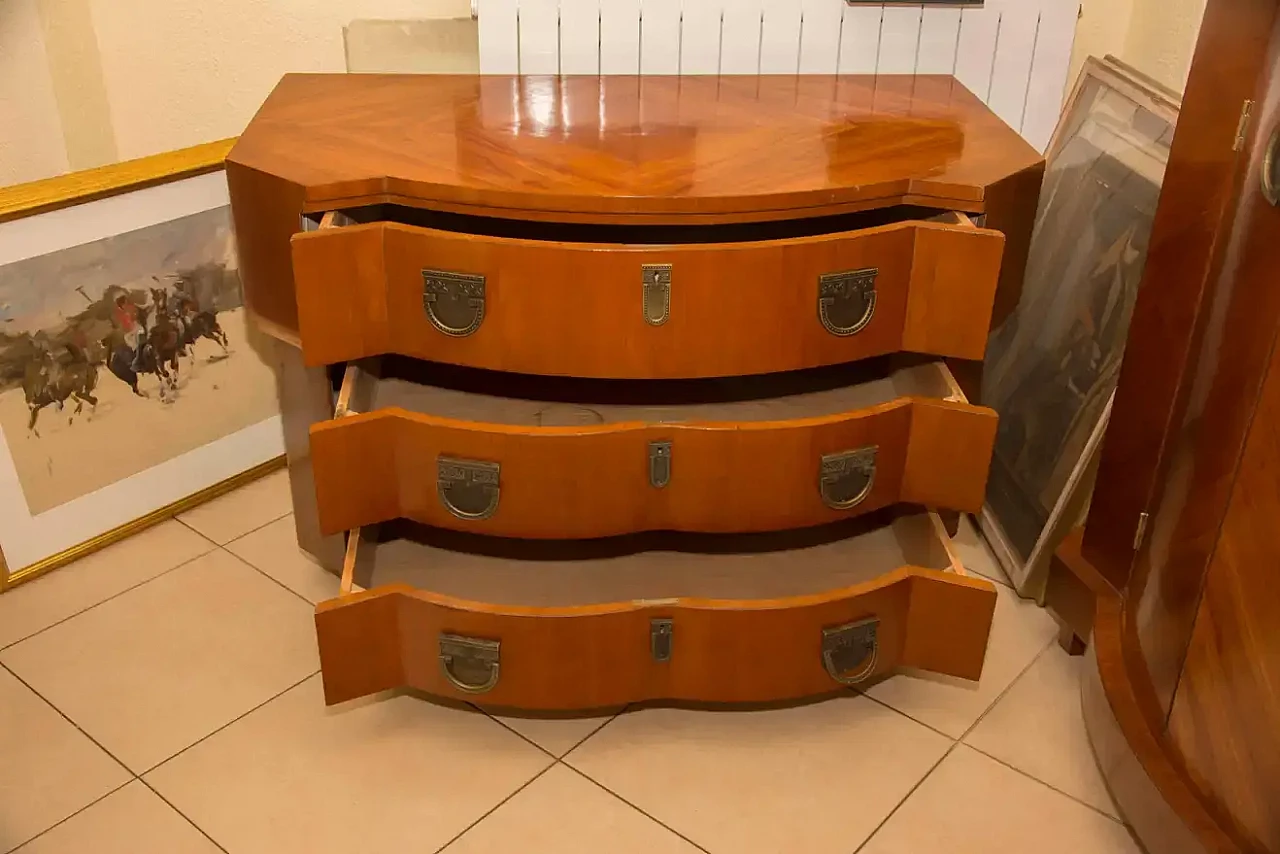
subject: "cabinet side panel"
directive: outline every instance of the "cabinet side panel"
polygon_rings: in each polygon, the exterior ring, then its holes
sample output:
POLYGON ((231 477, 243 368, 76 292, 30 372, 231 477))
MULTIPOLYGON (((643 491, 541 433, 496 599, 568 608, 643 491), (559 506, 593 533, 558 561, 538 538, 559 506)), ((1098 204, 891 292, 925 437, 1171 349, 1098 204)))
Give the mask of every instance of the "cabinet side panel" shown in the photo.
POLYGON ((298 230, 303 198, 301 189, 291 183, 229 160, 226 171, 230 194, 245 301, 251 315, 263 323, 266 332, 297 341, 298 325, 290 247, 290 239, 298 230))

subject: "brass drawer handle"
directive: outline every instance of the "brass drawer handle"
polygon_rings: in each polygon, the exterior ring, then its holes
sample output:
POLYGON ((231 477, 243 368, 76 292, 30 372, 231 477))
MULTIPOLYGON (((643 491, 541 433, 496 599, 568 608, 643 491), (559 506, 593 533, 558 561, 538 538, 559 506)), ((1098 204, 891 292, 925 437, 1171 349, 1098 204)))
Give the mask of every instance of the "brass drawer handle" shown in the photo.
POLYGON ((874 445, 822 456, 820 465, 819 492, 825 505, 834 510, 848 510, 860 504, 870 493, 874 483, 878 447, 874 445))
POLYGON ((643 313, 646 323, 653 326, 659 326, 666 323, 670 315, 670 293, 672 277, 672 264, 667 264, 642 264, 643 313))
POLYGON ((878 618, 871 618, 822 630, 822 659, 824 667, 833 680, 845 685, 854 685, 867 679, 875 670, 878 660, 878 618))
POLYGON ((449 634, 441 634, 439 640, 439 655, 442 671, 449 682, 462 692, 477 694, 488 692, 497 684, 500 676, 500 641, 475 638, 449 634))
POLYGON ((862 330, 873 319, 876 303, 876 280, 878 276, 878 268, 866 268, 856 270, 820 275, 818 294, 818 315, 823 327, 833 335, 844 337, 851 336, 862 330))
POLYGON ((485 316, 486 293, 484 276, 436 270, 422 269, 424 308, 432 325, 441 332, 452 337, 465 337, 474 333, 481 325, 485 316))
POLYGON ((1263 161, 1261 179, 1263 195, 1271 205, 1280 207, 1280 186, 1277 186, 1277 178, 1276 171, 1280 166, 1280 128, 1277 129, 1270 138, 1263 161))
POLYGON ((672 441, 651 441, 648 446, 649 472, 650 485, 655 488, 665 488, 670 482, 672 470, 672 441))
POLYGON ((450 513, 458 518, 468 520, 483 520, 492 517, 498 508, 500 496, 500 463, 441 456, 437 457, 437 490, 440 501, 450 513))

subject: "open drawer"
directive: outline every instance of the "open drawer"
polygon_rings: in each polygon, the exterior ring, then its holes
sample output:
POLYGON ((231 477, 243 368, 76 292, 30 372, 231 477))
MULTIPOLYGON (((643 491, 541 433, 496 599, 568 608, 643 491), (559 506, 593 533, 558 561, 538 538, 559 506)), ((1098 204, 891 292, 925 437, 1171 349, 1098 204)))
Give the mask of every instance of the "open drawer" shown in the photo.
POLYGON ((513 227, 487 220, 400 210, 399 216, 427 217, 440 228, 387 220, 387 210, 377 208, 325 213, 319 228, 292 238, 293 271, 303 355, 312 366, 394 354, 459 365, 529 374, 644 379, 750 375, 837 364, 900 351, 980 361, 986 346, 1004 242, 1001 232, 977 228, 962 213, 842 231, 851 223, 802 222, 785 228, 825 228, 837 231, 762 239, 783 226, 752 224, 702 231, 696 226, 650 232, 643 227, 518 224, 515 233, 539 233, 539 240, 512 236, 513 227))
POLYGON ((660 383, 626 383, 512 376, 399 359, 349 366, 341 393, 343 416, 311 427, 311 448, 321 528, 328 534, 400 518, 444 528, 523 538, 592 538, 652 530, 735 532, 780 530, 823 524, 900 503, 975 512, 981 509, 998 416, 993 411, 968 404, 944 363, 899 359, 778 376, 660 383))
POLYGON ((540 710, 585 710, 649 700, 733 703, 775 702, 822 695, 908 667, 976 681, 981 673, 996 597, 992 583, 965 575, 936 514, 914 513, 893 517, 880 514, 799 532, 728 537, 664 533, 585 543, 505 540, 399 523, 350 535, 341 596, 317 606, 316 623, 326 700, 330 704, 392 688, 407 687, 488 706, 540 710), (354 581, 373 589, 350 593, 354 581))

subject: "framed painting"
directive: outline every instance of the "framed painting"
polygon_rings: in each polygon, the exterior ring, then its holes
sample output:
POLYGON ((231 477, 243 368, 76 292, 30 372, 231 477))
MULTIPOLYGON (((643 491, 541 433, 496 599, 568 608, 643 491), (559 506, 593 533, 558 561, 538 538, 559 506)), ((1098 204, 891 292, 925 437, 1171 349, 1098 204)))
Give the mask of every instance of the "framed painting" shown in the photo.
POLYGON ((991 336, 985 361, 983 402, 998 411, 1001 419, 980 528, 1020 594, 1039 598, 1052 549, 1084 510, 1119 370, 1179 108, 1178 96, 1115 60, 1090 58, 1085 64, 1046 154, 1047 166, 1022 296, 1016 311, 991 336))
POLYGON ((0 589, 33 578, 282 465, 284 448, 274 375, 264 340, 254 334, 245 317, 223 163, 232 141, 226 141, 0 190, 0 589))

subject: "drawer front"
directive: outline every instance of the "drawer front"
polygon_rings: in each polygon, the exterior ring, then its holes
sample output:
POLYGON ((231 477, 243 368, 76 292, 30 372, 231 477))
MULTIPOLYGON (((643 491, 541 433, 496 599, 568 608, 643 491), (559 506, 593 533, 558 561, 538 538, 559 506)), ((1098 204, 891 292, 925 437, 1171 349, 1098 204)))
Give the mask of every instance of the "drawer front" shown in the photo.
POLYGON ((912 397, 849 413, 790 421, 658 424, 630 423, 541 428, 462 422, 390 407, 313 426, 311 448, 321 527, 327 534, 403 517, 434 526, 510 537, 543 538, 590 538, 653 530, 732 532, 783 530, 830 522, 901 502, 976 512, 981 508, 998 417, 991 410, 958 402, 912 397))
POLYGON ((683 378, 755 374, 822 366, 902 351, 978 360, 985 349, 1004 240, 1001 233, 961 223, 907 222, 855 232, 763 242, 650 246, 550 242, 468 235, 390 223, 354 225, 294 235, 293 257, 302 348, 309 364, 328 364, 387 354, 518 373, 615 378, 683 378))
POLYGON ((406 686, 483 705, 538 710, 586 710, 650 700, 741 703, 783 701, 828 694, 907 666, 976 681, 981 673, 996 596, 990 581, 906 566, 872 583, 818 595, 774 600, 668 600, 558 609, 510 608, 453 599, 397 584, 320 603, 316 623, 326 699, 331 704, 388 689, 406 686))

